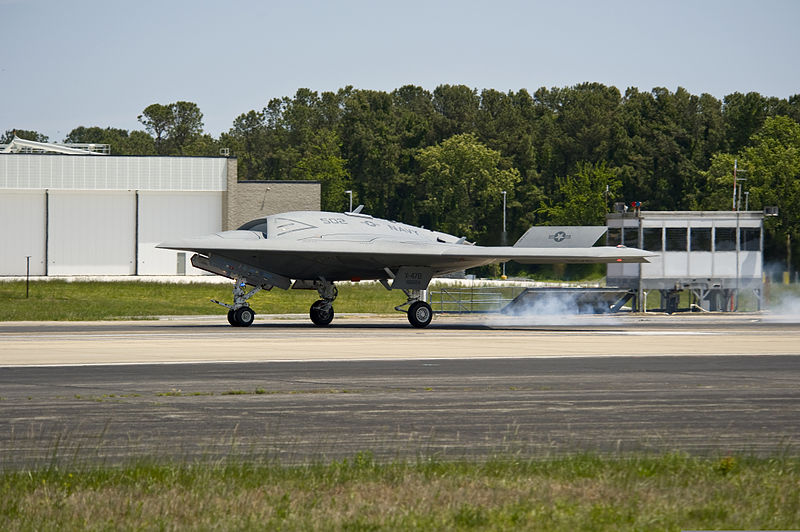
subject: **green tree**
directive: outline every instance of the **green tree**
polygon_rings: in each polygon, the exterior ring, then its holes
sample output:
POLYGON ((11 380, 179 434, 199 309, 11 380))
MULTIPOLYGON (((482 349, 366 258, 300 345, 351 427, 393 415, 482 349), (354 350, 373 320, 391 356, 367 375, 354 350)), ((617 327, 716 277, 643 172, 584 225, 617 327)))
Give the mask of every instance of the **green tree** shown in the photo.
POLYGON ((128 135, 128 131, 114 128, 102 128, 97 126, 89 127, 80 126, 71 130, 64 140, 67 143, 92 143, 111 144, 107 141, 112 137, 117 138, 128 135))
MULTIPOLYGON (((129 133, 127 141, 124 144, 124 151, 119 152, 125 155, 155 155, 156 151, 154 139, 145 131, 135 130, 129 133)), ((114 149, 112 144, 112 154, 114 149)))
POLYGON ((275 179, 297 179, 297 164, 309 155, 309 151, 320 146, 320 132, 335 132, 338 126, 342 109, 342 100, 351 88, 343 89, 336 93, 324 92, 320 95, 308 89, 300 88, 292 99, 287 97, 271 99, 261 111, 252 110, 237 117, 230 131, 220 137, 220 144, 230 148, 239 161, 240 178, 252 180, 275 179))
POLYGON ((608 204, 615 196, 622 184, 615 176, 615 172, 607 166, 605 162, 595 163, 581 162, 574 173, 556 180, 558 190, 557 194, 544 202, 538 211, 548 225, 605 225, 605 216, 608 211, 608 204))
POLYGON ((418 224, 417 200, 416 195, 417 179, 420 169, 416 156, 419 149, 436 144, 436 134, 435 130, 436 112, 433 107, 432 94, 421 87, 406 85, 392 92, 392 123, 395 130, 393 136, 398 144, 397 153, 397 177, 394 187, 394 200, 391 204, 392 218, 418 224))
POLYGON ((202 133, 203 124, 202 119, 202 113, 194 102, 179 101, 168 105, 152 104, 145 108, 142 114, 137 117, 149 133, 153 135, 157 153, 161 155, 182 155, 189 145, 197 139, 202 133))
POLYGON ((203 127, 203 115, 198 106, 194 102, 179 101, 170 105, 173 116, 172 120, 168 129, 168 139, 172 153, 183 154, 189 145, 194 142, 202 135, 203 127))
POLYGON ((252 110, 241 115, 234 120, 232 128, 227 133, 223 133, 220 137, 221 146, 229 148, 231 154, 238 158, 238 176, 240 180, 263 180, 269 178, 265 162, 267 150, 268 134, 263 113, 252 110))
POLYGON ((557 116, 555 122, 557 129, 554 148, 559 157, 554 159, 557 164, 552 168, 556 174, 563 175, 573 170, 580 161, 597 162, 610 160, 613 154, 616 136, 624 134, 618 119, 621 108, 621 95, 615 87, 610 87, 597 83, 584 83, 571 88, 553 89, 551 96, 557 116))
POLYGON ((534 223, 535 215, 534 211, 530 206, 539 204, 541 200, 541 174, 538 169, 537 150, 537 140, 540 136, 537 130, 543 110, 537 107, 534 100, 528 92, 523 89, 518 92, 503 93, 493 90, 482 90, 478 124, 479 140, 488 147, 501 153, 503 157, 503 165, 519 169, 521 179, 515 190, 514 196, 507 199, 507 218, 508 236, 521 235, 534 223))
POLYGON ((458 134, 477 132, 477 124, 480 106, 480 98, 477 91, 464 85, 440 85, 434 90, 432 103, 437 113, 436 123, 435 123, 437 138, 441 140, 446 139, 458 134))
POLYGON ((208 134, 201 134, 199 135, 195 135, 187 142, 183 146, 181 150, 181 155, 190 156, 217 157, 220 156, 220 149, 221 145, 219 141, 208 134))
POLYGON ((687 209, 696 203, 703 184, 698 187, 700 172, 708 167, 710 154, 723 148, 724 142, 721 108, 721 102, 708 95, 694 96, 681 87, 674 94, 664 88, 655 88, 649 93, 643 93, 634 88, 626 91, 622 122, 627 135, 618 144, 615 155, 610 162, 619 169, 618 176, 623 184, 623 195, 630 200, 641 200, 649 210, 676 210, 687 209))
POLYGON ((350 184, 346 161, 341 155, 341 144, 337 131, 344 95, 349 92, 349 88, 337 93, 325 92, 320 95, 308 89, 300 88, 293 98, 272 99, 262 111, 250 111, 239 116, 234 122, 234 127, 220 138, 220 144, 231 148, 239 161, 239 178, 251 180, 274 179, 316 180, 322 183, 322 207, 327 210, 344 210, 345 196, 344 191, 350 184))
MULTIPOLYGON (((733 210, 734 204, 732 195, 733 191, 733 168, 739 155, 719 152, 713 155, 708 170, 701 172, 701 177, 705 184, 705 190, 698 205, 699 209, 714 210, 733 210)), ((747 172, 747 168, 743 168, 745 171, 742 175, 747 172)))
MULTIPOLYGON (((760 209, 767 206, 779 206, 779 216, 766 225, 766 243, 765 252, 769 260, 782 260, 785 255, 785 240, 787 234, 795 246, 800 243, 800 124, 786 116, 767 117, 760 130, 752 135, 745 147, 737 155, 721 153, 714 155, 710 169, 705 173, 708 185, 708 192, 703 207, 707 208, 728 210, 732 208, 733 174, 733 161, 738 158, 739 176, 747 180, 740 183, 744 191, 749 192, 749 209, 760 209)), ((797 257, 796 251, 791 256, 797 257)))
POLYGON ((314 144, 308 147, 305 154, 297 163, 292 173, 292 178, 300 180, 313 180, 321 182, 321 201, 323 210, 340 212, 345 210, 345 192, 349 178, 346 168, 346 161, 340 157, 340 151, 338 137, 334 131, 326 130, 320 130, 314 144))
POLYGON ((510 159, 510 163, 524 175, 536 175, 535 128, 536 115, 534 111, 534 102, 528 91, 522 90, 517 93, 510 92, 506 94, 495 90, 485 90, 481 92, 478 126, 479 139, 490 148, 497 150, 510 159))
POLYGON ((380 217, 394 217, 403 199, 398 197, 397 190, 402 178, 399 166, 401 146, 396 124, 392 98, 390 94, 380 91, 357 90, 348 95, 344 102, 344 107, 339 131, 342 142, 342 157, 346 159, 354 193, 361 203, 365 204, 367 212, 380 217))
POLYGON ((166 154, 166 140, 170 126, 173 120, 173 113, 170 105, 152 104, 145 108, 142 114, 137 117, 138 121, 143 124, 148 132, 153 136, 157 153, 162 155, 166 154))
POLYGON ((736 153, 746 145, 751 137, 760 129, 768 115, 768 100, 761 95, 755 92, 744 94, 736 92, 724 97, 724 112, 725 130, 727 141, 727 150, 732 153, 736 153))
POLYGON ((69 143, 93 143, 108 144, 113 155, 156 155, 154 139, 144 131, 137 131, 129 132, 123 129, 114 128, 88 127, 80 126, 72 130, 64 140, 69 143))
POLYGON ((471 239, 481 240, 501 230, 502 205, 501 201, 503 189, 512 199, 515 185, 520 181, 519 172, 514 168, 503 167, 500 153, 481 144, 475 134, 460 134, 452 137, 437 145, 421 149, 417 156, 422 171, 420 177, 421 215, 430 227, 453 234, 464 235, 471 239))

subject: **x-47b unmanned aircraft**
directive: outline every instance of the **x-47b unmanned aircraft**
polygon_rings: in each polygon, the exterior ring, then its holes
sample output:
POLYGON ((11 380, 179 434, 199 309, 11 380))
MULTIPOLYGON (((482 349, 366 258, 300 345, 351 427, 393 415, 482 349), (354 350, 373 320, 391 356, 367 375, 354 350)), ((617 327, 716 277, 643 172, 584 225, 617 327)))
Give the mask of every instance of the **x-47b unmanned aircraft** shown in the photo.
POLYGON ((233 305, 216 302, 228 308, 228 320, 232 326, 250 326, 256 315, 247 302, 258 291, 274 288, 316 289, 320 297, 310 308, 311 321, 320 327, 330 324, 334 316, 333 303, 337 296, 336 281, 378 280, 388 290, 402 290, 407 300, 395 309, 406 312, 413 327, 426 327, 434 316, 430 305, 421 297, 433 277, 496 262, 515 261, 521 263, 576 263, 645 262, 650 253, 638 249, 622 247, 556 247, 530 247, 525 235, 514 246, 488 247, 473 245, 456 236, 362 214, 359 207, 354 212, 338 213, 314 211, 286 212, 251 221, 236 230, 159 244, 161 248, 195 252, 190 262, 196 267, 234 280, 233 305))

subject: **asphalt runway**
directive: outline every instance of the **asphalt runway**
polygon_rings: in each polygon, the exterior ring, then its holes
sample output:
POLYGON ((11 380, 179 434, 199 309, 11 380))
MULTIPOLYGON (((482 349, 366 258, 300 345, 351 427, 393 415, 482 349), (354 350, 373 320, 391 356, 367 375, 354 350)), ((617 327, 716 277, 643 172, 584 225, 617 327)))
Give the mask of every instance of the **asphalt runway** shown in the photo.
POLYGON ((439 318, 426 330, 412 329, 403 317, 344 316, 328 328, 315 328, 302 319, 261 318, 250 329, 230 328, 221 317, 131 322, 65 323, 0 323, 0 469, 61 464, 118 463, 137 458, 203 460, 237 457, 266 459, 292 463, 346 458, 365 450, 382 459, 427 457, 465 458, 501 455, 541 456, 580 451, 615 452, 797 453, 800 426, 800 326, 794 320, 758 315, 690 315, 563 318, 530 321, 477 318, 439 318))

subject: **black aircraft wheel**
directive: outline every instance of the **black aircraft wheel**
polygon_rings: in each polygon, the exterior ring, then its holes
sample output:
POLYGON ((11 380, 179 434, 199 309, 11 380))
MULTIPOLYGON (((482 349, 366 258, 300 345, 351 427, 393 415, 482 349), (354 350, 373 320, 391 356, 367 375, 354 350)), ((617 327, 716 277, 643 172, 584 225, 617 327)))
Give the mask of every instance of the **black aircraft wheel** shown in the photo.
POLYGON ((416 301, 409 307, 408 314, 408 318, 411 325, 417 328, 423 328, 429 325, 433 316, 433 312, 429 304, 423 301, 416 301))
POLYGON ((318 300, 310 307, 310 317, 313 323, 318 326, 326 326, 330 324, 334 317, 334 311, 332 306, 323 300, 318 300))
POLYGON ((241 307, 234 312, 234 320, 238 326, 246 327, 251 325, 254 321, 255 315, 254 311, 250 307, 241 307))
POLYGON ((235 311, 231 309, 231 310, 228 311, 227 316, 228 321, 230 325, 235 327, 239 325, 238 324, 235 319, 235 311))

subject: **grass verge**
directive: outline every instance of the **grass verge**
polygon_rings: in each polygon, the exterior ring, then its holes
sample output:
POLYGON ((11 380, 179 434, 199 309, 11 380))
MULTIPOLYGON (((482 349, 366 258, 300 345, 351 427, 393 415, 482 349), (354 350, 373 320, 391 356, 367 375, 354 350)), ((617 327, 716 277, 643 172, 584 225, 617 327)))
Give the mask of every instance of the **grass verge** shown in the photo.
MULTIPOLYGON (((16 281, 0 283, 0 321, 78 321, 141 318, 175 315, 225 315, 228 310, 208 300, 215 299, 228 302, 232 300, 232 284, 171 284, 151 282, 70 282, 56 281, 35 281, 30 284, 30 296, 26 298, 25 283, 16 281)), ((386 291, 379 283, 339 284, 339 297, 336 301, 336 312, 391 313, 394 306, 404 301, 402 293, 386 291)), ((276 288, 268 292, 262 291, 251 298, 250 303, 257 313, 281 314, 308 313, 310 305, 319 298, 317 292, 312 290, 282 290, 276 288)))
MULTIPOLYGON (((143 281, 133 282, 65 281, 31 281, 28 299, 24 280, 0 282, 0 321, 75 321, 153 318, 159 316, 226 314, 227 309, 208 301, 214 299, 228 302, 232 300, 232 284, 173 284, 143 281)), ((394 307, 404 301, 404 295, 398 291, 387 291, 379 283, 365 283, 358 284, 342 283, 337 285, 339 292, 335 307, 337 313, 352 312, 386 314, 394 313, 394 307)), ((307 314, 312 303, 319 298, 315 290, 281 290, 276 288, 268 292, 262 291, 251 298, 250 304, 258 314, 307 314)), ((766 306, 780 311, 790 309, 796 313, 799 288, 795 286, 772 285, 766 294, 766 306)), ((740 310, 755 310, 756 302, 750 294, 743 293, 740 303, 740 310)), ((521 292, 521 287, 498 289, 505 298, 513 298, 521 292)), ((659 294, 653 290, 648 296, 648 307, 659 307, 659 294)), ((688 296, 684 291, 680 307, 688 307, 688 296)), ((476 291, 486 290, 476 285, 476 291)), ((430 290, 438 290, 434 283, 430 290)))
POLYGON ((7 530, 94 529, 279 529, 283 530, 478 529, 599 530, 764 529, 791 529, 800 527, 800 459, 789 457, 760 458, 738 457, 700 458, 682 454, 606 458, 594 455, 578 455, 543 460, 495 459, 485 462, 441 462, 434 460, 380 464, 368 454, 359 454, 349 460, 294 467, 250 461, 227 460, 213 464, 162 464, 141 462, 122 468, 53 469, 0 473, 0 529, 7 530))
MULTIPOLYGON (((214 284, 208 283, 176 284, 142 281, 133 282, 67 281, 31 281, 28 299, 24 281, 0 282, 0 321, 78 321, 152 318, 158 316, 226 315, 227 309, 212 303, 210 298, 225 302, 232 302, 232 284, 214 284)), ((387 291, 380 283, 365 282, 360 284, 337 283, 339 294, 335 304, 336 313, 356 313, 395 314, 394 307, 406 301, 401 291, 387 291)), ((315 290, 283 290, 275 288, 270 291, 259 292, 248 301, 258 314, 307 314, 312 303, 320 298, 315 290)), ((522 292, 521 288, 506 288, 502 290, 503 297, 512 298, 522 292)), ((430 289, 438 289, 434 282, 430 289)), ((476 287, 479 292, 485 289, 476 287)))

